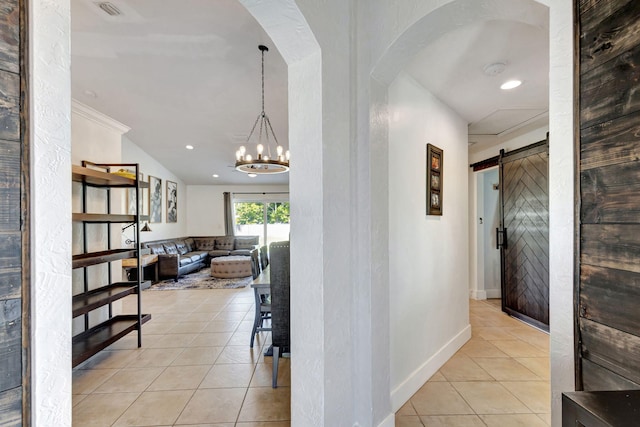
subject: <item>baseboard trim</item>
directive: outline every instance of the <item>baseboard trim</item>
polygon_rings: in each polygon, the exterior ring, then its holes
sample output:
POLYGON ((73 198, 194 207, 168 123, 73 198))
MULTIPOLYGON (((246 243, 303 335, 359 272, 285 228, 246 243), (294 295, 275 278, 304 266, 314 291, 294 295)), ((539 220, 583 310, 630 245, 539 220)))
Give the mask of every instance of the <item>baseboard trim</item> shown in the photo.
POLYGON ((486 292, 486 297, 489 298, 501 298, 501 290, 499 289, 488 289, 484 292, 486 292))
POLYGON ((395 411, 394 411, 381 422, 378 426, 379 427, 395 427, 395 411))
POLYGON ((471 338, 471 326, 468 325, 460 332, 417 369, 404 381, 391 392, 391 402, 393 413, 397 412, 424 384, 439 369, 471 338))
POLYGON ((470 290, 470 298, 476 300, 486 300, 487 298, 487 292, 483 290, 470 290))

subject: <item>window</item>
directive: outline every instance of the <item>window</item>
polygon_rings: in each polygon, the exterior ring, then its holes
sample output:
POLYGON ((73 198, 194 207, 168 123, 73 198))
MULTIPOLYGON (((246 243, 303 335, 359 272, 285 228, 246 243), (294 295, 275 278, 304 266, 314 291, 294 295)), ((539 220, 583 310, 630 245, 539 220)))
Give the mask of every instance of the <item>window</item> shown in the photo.
POLYGON ((234 219, 235 235, 256 235, 260 236, 260 245, 268 245, 273 242, 289 240, 290 222, 290 205, 288 201, 234 201, 234 219))

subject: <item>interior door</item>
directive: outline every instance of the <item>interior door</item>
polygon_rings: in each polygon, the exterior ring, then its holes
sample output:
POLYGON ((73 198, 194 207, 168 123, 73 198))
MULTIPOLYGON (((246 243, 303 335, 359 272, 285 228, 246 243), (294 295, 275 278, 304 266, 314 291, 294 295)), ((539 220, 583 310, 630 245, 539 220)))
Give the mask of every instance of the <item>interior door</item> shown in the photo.
POLYGON ((548 212, 548 141, 546 140, 506 154, 502 149, 499 157, 500 177, 501 224, 497 231, 497 239, 501 255, 502 310, 548 332, 549 328, 549 273, 548 212))

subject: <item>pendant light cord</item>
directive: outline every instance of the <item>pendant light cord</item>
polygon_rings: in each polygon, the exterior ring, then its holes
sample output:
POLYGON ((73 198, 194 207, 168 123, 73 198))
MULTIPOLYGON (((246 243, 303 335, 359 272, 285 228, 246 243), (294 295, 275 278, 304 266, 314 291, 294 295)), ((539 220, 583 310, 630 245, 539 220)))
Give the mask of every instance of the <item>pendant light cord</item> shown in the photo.
POLYGON ((259 49, 261 52, 261 81, 262 111, 258 116, 247 138, 247 143, 249 143, 259 121, 260 123, 259 134, 258 138, 261 143, 263 131, 267 140, 267 148, 268 154, 271 158, 271 153, 269 143, 269 131, 270 131, 277 147, 278 141, 269 119, 265 111, 265 88, 264 77, 265 73, 264 68, 264 57, 265 51, 269 51, 267 47, 263 45, 259 45, 259 49))
POLYGON ((261 50, 262 56, 262 68, 261 72, 262 78, 262 114, 264 117, 265 113, 265 106, 264 98, 265 100, 264 87, 264 54, 265 50, 261 50))

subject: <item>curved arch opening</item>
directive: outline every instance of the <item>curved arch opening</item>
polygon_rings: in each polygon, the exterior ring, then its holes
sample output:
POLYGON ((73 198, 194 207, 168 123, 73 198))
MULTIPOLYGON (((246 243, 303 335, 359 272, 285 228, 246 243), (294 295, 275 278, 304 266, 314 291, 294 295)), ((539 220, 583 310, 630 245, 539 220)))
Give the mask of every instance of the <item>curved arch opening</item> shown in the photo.
MULTIPOLYGON (((415 175, 399 178, 395 174, 400 168, 388 164, 390 158, 400 152, 400 140, 404 144, 411 139, 407 134, 398 134, 398 127, 394 124, 407 112, 394 109, 399 92, 398 81, 403 80, 405 95, 425 88, 404 73, 416 56, 426 47, 455 30, 482 22, 498 21, 524 24, 548 34, 550 8, 543 2, 531 0, 503 1, 484 1, 454 0, 425 14, 407 27, 382 53, 372 69, 370 87, 371 93, 370 110, 386 115, 388 120, 370 120, 372 144, 382 148, 372 161, 372 168, 387 172, 385 177, 376 181, 378 189, 389 196, 385 203, 374 205, 375 228, 390 236, 395 236, 398 231, 398 223, 411 223, 404 212, 394 212, 395 208, 410 197, 409 192, 403 196, 402 188, 412 182, 418 182, 413 191, 424 185, 424 179, 415 175)), ((393 410, 397 411, 437 370, 466 340, 464 328, 457 335, 451 331, 444 344, 434 338, 432 350, 423 349, 421 356, 414 360, 407 360, 407 349, 397 349, 398 342, 415 342, 417 337, 410 337, 402 326, 408 317, 413 319, 414 329, 421 330, 421 318, 427 317, 432 322, 446 317, 441 307, 432 307, 426 316, 419 302, 413 301, 415 307, 407 306, 408 301, 399 301, 397 295, 403 293, 396 288, 391 292, 390 283, 398 283, 398 272, 411 269, 392 256, 402 246, 391 237, 389 247, 375 258, 372 263, 388 264, 390 275, 387 281, 380 280, 373 285, 385 289, 391 296, 389 336, 391 343, 391 397, 393 410)), ((403 162, 406 170, 423 168, 424 157, 421 153, 427 142, 439 144, 430 138, 444 138, 441 134, 425 132, 430 124, 426 124, 419 130, 413 128, 413 137, 420 140, 413 153, 403 152, 397 162, 403 162), (408 157, 419 157, 413 168, 407 163, 408 157)), ((412 222, 420 221, 424 232, 431 230, 430 236, 436 236, 439 228, 446 227, 446 218, 434 219, 423 216, 412 222)), ((457 240, 459 261, 466 264, 466 254, 470 244, 468 235, 457 240)), ((469 187, 466 155, 463 163, 457 166, 460 180, 460 188, 469 187)), ((468 278, 458 291, 458 300, 465 299, 464 311, 468 313, 468 278)), ((425 280, 429 283, 436 283, 441 278, 425 275, 425 277, 402 277, 405 282, 425 280)), ((425 121, 438 116, 433 109, 439 100, 430 100, 431 109, 422 112, 425 121)), ((459 148, 466 154, 468 141, 466 137, 453 139, 465 145, 459 148)), ((414 209, 425 209, 421 201, 414 206, 404 206, 405 212, 414 209)), ((460 308, 447 299, 436 305, 460 308)), ((425 245, 425 251, 447 251, 441 244, 434 250, 425 245)), ((457 131, 466 130, 467 120, 457 124, 457 131)), ((445 176, 445 184, 451 191, 450 176, 445 176)), ((437 107, 437 113, 441 113, 450 106, 437 107)), ((452 153, 451 146, 444 154, 452 153)), ((432 96, 427 89, 425 97, 432 96)), ((465 227, 471 222, 467 217, 465 227)), ((447 239, 445 246, 452 243, 447 239)), ((417 295, 410 292, 412 299, 417 295)))

